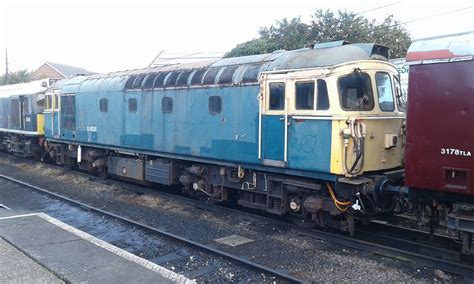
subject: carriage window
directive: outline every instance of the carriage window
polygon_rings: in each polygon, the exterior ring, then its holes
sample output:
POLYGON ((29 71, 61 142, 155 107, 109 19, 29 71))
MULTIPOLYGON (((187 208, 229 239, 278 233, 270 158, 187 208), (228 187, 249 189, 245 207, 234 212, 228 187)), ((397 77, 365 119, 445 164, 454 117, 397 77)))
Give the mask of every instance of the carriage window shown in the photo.
POLYGON ((162 102, 162 112, 165 113, 172 113, 173 109, 173 102, 171 97, 163 97, 162 102))
POLYGON ((132 98, 128 99, 128 106, 129 112, 136 112, 137 110, 137 102, 136 98, 132 98))
POLYGON ((103 98, 101 99, 100 99, 99 103, 100 111, 103 112, 107 112, 108 110, 108 103, 107 99, 103 98))
POLYGON ((328 92, 326 82, 325 80, 318 79, 320 80, 317 80, 317 110, 328 110, 329 108, 329 103, 328 92))
POLYGON ((213 96, 209 97, 209 112, 212 114, 218 114, 222 112, 222 100, 220 96, 213 96))
POLYGON ((74 130, 76 129, 75 124, 75 97, 71 95, 62 95, 61 98, 61 128, 67 129, 70 130, 74 130))
POLYGON ((394 103, 392 86, 391 79, 389 75, 389 74, 382 72, 377 72, 375 76, 378 95, 379 105, 381 110, 384 111, 390 111, 388 112, 394 111, 395 108, 394 103))
POLYGON ((297 82, 295 85, 296 93, 295 108, 298 110, 313 110, 314 108, 314 82, 297 82))
POLYGON ((283 110, 285 107, 285 83, 270 83, 269 86, 270 91, 269 98, 269 110, 283 110))
POLYGON ((374 104, 372 91, 370 78, 368 74, 360 72, 355 72, 353 73, 339 78, 338 82, 340 102, 343 109, 349 111, 366 111, 374 109, 374 104))

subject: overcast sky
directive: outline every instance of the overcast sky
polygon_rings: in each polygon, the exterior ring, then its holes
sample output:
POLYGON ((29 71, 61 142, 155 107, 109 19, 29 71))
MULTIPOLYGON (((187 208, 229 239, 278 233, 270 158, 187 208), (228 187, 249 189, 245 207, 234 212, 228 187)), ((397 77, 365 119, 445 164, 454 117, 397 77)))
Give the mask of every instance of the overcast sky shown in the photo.
POLYGON ((472 0, 418 1, 409 0, 349 1, 338 0, 324 1, 282 0, 227 0, 214 1, 194 0, 157 1, 109 0, 56 1, 46 0, 0 0, 0 74, 5 70, 5 48, 8 48, 9 67, 12 71, 23 69, 34 70, 46 61, 78 66, 97 72, 105 72, 146 67, 159 52, 164 50, 166 57, 198 52, 226 52, 238 44, 257 37, 259 27, 268 26, 280 19, 301 16, 304 21, 309 22, 315 9, 327 9, 363 12, 363 16, 380 20, 392 13, 400 22, 407 22, 406 27, 413 38, 419 38, 474 30, 474 12, 472 0))

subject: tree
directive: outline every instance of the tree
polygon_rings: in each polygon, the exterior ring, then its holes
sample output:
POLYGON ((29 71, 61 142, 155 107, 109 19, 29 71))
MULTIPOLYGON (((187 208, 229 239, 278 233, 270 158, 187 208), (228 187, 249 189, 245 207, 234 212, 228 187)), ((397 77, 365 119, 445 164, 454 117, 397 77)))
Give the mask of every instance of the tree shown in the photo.
POLYGON ((268 27, 259 28, 259 38, 240 44, 227 53, 225 57, 231 57, 256 54, 268 53, 280 49, 290 50, 310 46, 315 43, 332 41, 337 40, 345 40, 356 43, 359 42, 372 42, 385 45, 391 48, 391 53, 393 58, 400 57, 404 57, 411 42, 410 36, 406 29, 391 15, 386 18, 379 24, 374 20, 370 20, 356 13, 344 11, 338 11, 337 14, 329 10, 316 10, 312 16, 312 20, 310 24, 303 23, 299 16, 290 20, 285 18, 268 27))
POLYGON ((9 72, 8 77, 7 75, 8 82, 6 82, 5 77, 5 75, 0 76, 0 85, 13 84, 30 82, 32 79, 32 72, 30 72, 25 69, 26 70, 21 70, 14 72, 9 72))

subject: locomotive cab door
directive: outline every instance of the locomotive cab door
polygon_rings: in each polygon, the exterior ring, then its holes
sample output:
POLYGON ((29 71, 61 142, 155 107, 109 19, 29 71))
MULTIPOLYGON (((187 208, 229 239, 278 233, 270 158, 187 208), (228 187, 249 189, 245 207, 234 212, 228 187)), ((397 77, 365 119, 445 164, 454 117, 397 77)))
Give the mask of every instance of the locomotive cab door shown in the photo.
POLYGON ((288 116, 288 95, 287 84, 285 76, 281 74, 273 75, 263 74, 263 96, 260 97, 259 114, 260 129, 259 130, 259 158, 264 165, 278 167, 286 167, 287 159, 287 141, 289 117, 288 116))
POLYGON ((23 96, 13 96, 15 97, 11 97, 10 104, 10 128, 17 130, 22 130, 24 129, 23 124, 23 115, 22 106, 23 96))

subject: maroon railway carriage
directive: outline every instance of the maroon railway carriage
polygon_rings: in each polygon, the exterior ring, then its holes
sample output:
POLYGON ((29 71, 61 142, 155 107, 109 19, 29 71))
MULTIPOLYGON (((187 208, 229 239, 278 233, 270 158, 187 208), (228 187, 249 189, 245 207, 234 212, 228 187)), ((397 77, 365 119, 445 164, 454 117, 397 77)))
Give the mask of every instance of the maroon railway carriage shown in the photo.
POLYGON ((438 204, 444 204, 454 208, 448 216, 448 227, 466 232, 474 233, 474 173, 474 32, 425 39, 413 42, 408 51, 406 60, 410 64, 408 90, 407 129, 407 142, 405 150, 406 163, 405 167, 406 183, 419 199, 423 199, 425 203, 434 207, 438 204))

